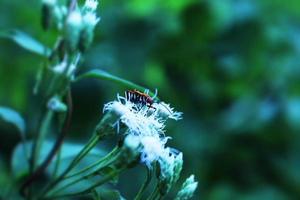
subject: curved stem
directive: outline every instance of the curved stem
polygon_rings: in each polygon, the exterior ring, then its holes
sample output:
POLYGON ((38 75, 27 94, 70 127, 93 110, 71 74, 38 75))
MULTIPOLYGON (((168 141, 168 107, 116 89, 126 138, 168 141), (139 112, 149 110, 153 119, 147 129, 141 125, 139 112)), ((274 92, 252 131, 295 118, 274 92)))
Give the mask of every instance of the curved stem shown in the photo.
POLYGON ((64 171, 61 175, 60 175, 54 180, 47 185, 43 191, 42 191, 40 196, 44 196, 45 195, 58 183, 76 166, 84 157, 87 153, 88 154, 91 149, 96 146, 96 145, 100 139, 101 138, 97 135, 94 135, 85 146, 74 159, 64 171))
MULTIPOLYGON (((54 145, 47 156, 43 162, 38 168, 25 182, 22 186, 20 190, 22 194, 24 194, 27 187, 33 183, 35 179, 43 173, 49 165, 53 159, 55 155, 60 148, 67 133, 71 122, 72 110, 72 102, 71 91, 72 90, 68 89, 67 99, 68 109, 67 115, 65 119, 64 124, 59 136, 56 141, 54 145)), ((53 115, 53 111, 49 110, 48 111, 45 120, 42 124, 40 135, 37 140, 35 155, 34 160, 38 160, 40 150, 43 140, 44 142, 46 132, 53 115)))
POLYGON ((152 170, 151 170, 147 168, 147 177, 145 181, 141 187, 134 200, 140 200, 142 197, 142 195, 149 184, 151 180, 152 176, 152 170))
POLYGON ((158 193, 158 187, 156 187, 151 194, 147 199, 148 200, 155 200, 156 197, 158 193))
POLYGON ((123 167, 106 175, 103 179, 92 185, 86 189, 80 192, 70 193, 72 194, 66 194, 55 196, 51 196, 48 198, 54 199, 59 198, 74 197, 72 196, 86 195, 94 191, 94 189, 109 181, 126 168, 126 166, 123 167))
POLYGON ((88 171, 93 168, 99 165, 102 166, 104 161, 105 164, 105 160, 106 161, 117 152, 118 148, 119 147, 115 147, 112 151, 105 156, 100 159, 92 164, 83 169, 79 171, 64 177, 64 180, 68 179, 81 174, 88 171))
POLYGON ((92 176, 99 173, 99 171, 105 167, 110 165, 118 159, 117 155, 116 157, 113 158, 109 161, 98 167, 97 169, 90 173, 78 178, 79 179, 73 180, 75 181, 72 181, 64 186, 53 192, 54 195, 68 188, 73 185, 74 185, 82 180, 87 179, 92 176))

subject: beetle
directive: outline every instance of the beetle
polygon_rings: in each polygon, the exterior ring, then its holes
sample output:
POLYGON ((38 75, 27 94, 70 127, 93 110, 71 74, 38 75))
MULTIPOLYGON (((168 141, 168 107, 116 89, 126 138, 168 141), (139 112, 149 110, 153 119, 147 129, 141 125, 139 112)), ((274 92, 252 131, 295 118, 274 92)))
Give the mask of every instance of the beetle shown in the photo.
POLYGON ((125 91, 125 96, 126 100, 127 100, 133 103, 137 104, 141 104, 143 106, 147 106, 148 108, 152 108, 156 110, 156 109, 153 105, 155 102, 154 98, 156 97, 156 94, 152 97, 147 94, 146 92, 144 93, 139 91, 135 89, 133 90, 129 90, 125 91))

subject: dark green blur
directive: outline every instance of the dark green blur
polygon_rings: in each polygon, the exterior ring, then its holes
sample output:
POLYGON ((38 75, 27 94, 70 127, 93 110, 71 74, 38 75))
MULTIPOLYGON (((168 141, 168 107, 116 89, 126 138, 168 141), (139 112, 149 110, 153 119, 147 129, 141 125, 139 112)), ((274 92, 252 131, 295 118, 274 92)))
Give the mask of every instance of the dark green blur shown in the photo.
MULTIPOLYGON (((285 1, 275 0, 197 0, 128 0, 100 0, 98 13, 102 18, 96 29, 94 42, 85 55, 78 74, 88 70, 98 68, 153 90, 157 88, 160 99, 171 104, 176 110, 184 112, 182 121, 167 123, 167 135, 172 137, 168 144, 184 152, 184 168, 178 185, 171 191, 170 200, 186 177, 194 173, 199 184, 194 199, 213 200, 230 200, 234 199, 249 200, 279 200, 300 199, 300 2, 296 0, 285 1)), ((42 58, 21 48, 8 39, 0 39, 0 106, 10 107, 20 112, 27 122, 28 136, 32 136, 39 119, 38 98, 32 94, 36 74, 42 63, 42 58)), ((116 98, 117 93, 122 94, 127 89, 112 82, 86 79, 73 84, 72 90, 74 109, 71 129, 67 140, 83 143, 88 139, 93 128, 101 117, 103 104, 116 98)), ((40 2, 36 0, 21 1, 0 0, 0 30, 19 28, 45 44, 50 46, 55 38, 55 32, 43 32, 40 22, 40 2)), ((20 140, 16 129, 0 121, 0 189, 10 184, 10 161, 13 149, 20 140)), ((120 183, 117 187, 126 198, 131 199, 146 175, 144 169, 133 169, 121 176, 120 183)))

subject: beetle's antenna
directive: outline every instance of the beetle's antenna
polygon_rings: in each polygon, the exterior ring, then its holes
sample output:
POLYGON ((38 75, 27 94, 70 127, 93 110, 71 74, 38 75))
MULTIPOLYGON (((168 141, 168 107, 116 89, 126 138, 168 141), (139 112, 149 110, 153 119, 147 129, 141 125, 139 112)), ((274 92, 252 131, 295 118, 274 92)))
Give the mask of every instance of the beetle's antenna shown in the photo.
POLYGON ((168 104, 160 103, 159 104, 166 108, 166 111, 167 109, 169 113, 172 114, 173 114, 173 111, 168 108, 167 105, 168 104))

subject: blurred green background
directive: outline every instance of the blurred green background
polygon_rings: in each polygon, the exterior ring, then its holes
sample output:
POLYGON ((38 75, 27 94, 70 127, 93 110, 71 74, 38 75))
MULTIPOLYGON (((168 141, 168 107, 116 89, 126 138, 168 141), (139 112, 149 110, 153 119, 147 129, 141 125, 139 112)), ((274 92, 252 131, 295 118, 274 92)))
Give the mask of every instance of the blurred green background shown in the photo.
MULTIPOLYGON (((168 144, 184 152, 184 169, 179 183, 170 196, 174 195, 179 186, 189 174, 194 173, 200 185, 193 199, 218 200, 240 199, 245 200, 273 200, 300 199, 300 34, 300 1, 262 0, 163 0, 115 0, 111 1, 101 0, 98 13, 101 17, 92 47, 87 52, 79 74, 93 68, 98 68, 152 89, 158 88, 160 99, 170 103, 176 110, 184 112, 184 119, 177 122, 169 122, 166 128, 167 134, 173 138, 168 144)), ((9 40, 0 39, 0 105, 11 107, 18 111, 25 117, 29 134, 37 123, 36 112, 36 100, 32 94, 36 73, 42 62, 41 58, 22 49, 9 40)), ((74 114, 68 140, 84 143, 101 116, 103 104, 114 99, 117 93, 122 94, 127 89, 110 82, 95 80, 84 80, 73 85, 74 114)), ((40 26, 40 2, 36 0, 19 1, 0 0, 0 29, 19 28, 51 47, 55 33, 43 32, 40 26)), ((15 146, 19 141, 17 130, 4 123, 0 123, 0 188, 9 180, 10 157, 15 146)), ((145 175, 143 170, 133 169, 123 175, 118 186, 125 197, 132 199, 145 175), (138 183, 130 184, 132 176, 136 177, 138 183)))

